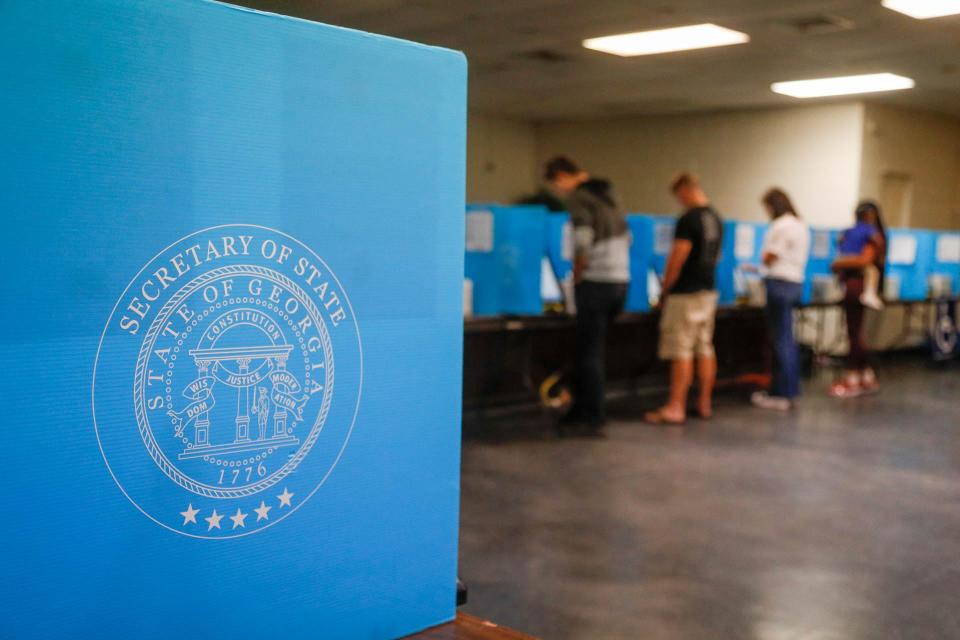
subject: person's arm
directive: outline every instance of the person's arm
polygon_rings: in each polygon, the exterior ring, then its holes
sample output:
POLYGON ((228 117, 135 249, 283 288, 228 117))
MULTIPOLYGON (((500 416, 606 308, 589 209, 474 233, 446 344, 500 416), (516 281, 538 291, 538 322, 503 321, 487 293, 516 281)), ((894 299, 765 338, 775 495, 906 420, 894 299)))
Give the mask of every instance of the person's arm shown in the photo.
POLYGON ((877 247, 873 242, 869 242, 864 247, 861 253, 857 255, 843 255, 834 260, 831 266, 833 271, 855 270, 864 268, 875 263, 878 255, 877 247))
POLYGON ((789 241, 787 237, 787 229, 782 226, 778 221, 774 221, 770 226, 765 236, 761 253, 761 262, 764 267, 770 267, 779 260, 781 255, 785 254, 787 250, 789 241))
POLYGON ((695 215, 686 214, 681 216, 676 225, 672 246, 666 262, 663 279, 661 299, 665 298, 675 285, 692 250, 694 240, 703 234, 699 224, 699 220, 695 215))
POLYGON ((573 271, 574 283, 580 283, 583 273, 589 264, 589 253, 593 246, 595 235, 592 210, 578 202, 574 197, 567 203, 574 230, 574 250, 573 271))
POLYGON ((692 249, 693 244, 690 240, 682 238, 675 238, 672 244, 671 250, 666 263, 662 291, 662 297, 666 297, 676 283, 692 249))

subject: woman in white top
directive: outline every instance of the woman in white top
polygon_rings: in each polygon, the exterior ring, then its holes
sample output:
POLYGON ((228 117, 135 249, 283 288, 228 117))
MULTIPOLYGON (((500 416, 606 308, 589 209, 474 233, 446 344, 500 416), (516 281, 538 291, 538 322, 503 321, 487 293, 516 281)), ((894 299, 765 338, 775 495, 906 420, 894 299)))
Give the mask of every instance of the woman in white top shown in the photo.
POLYGON ((767 298, 766 311, 768 334, 773 350, 773 370, 770 391, 754 393, 752 403, 763 408, 789 411, 800 392, 800 370, 798 349, 794 337, 793 310, 800 300, 808 256, 810 237, 809 228, 798 216, 788 196, 781 189, 773 188, 765 194, 762 201, 772 221, 765 236, 761 257, 765 268, 765 281, 767 298))

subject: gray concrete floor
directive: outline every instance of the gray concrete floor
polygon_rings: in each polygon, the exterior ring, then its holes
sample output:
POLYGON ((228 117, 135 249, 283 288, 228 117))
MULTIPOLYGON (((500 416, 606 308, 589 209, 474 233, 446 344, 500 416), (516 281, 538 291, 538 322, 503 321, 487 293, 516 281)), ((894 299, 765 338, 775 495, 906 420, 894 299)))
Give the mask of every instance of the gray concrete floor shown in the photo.
POLYGON ((801 407, 789 416, 751 409, 741 397, 722 397, 714 421, 673 428, 649 428, 636 421, 647 402, 632 398, 614 403, 606 440, 555 439, 537 419, 487 419, 463 447, 461 575, 471 588, 466 611, 548 639, 753 639, 764 640, 960 638, 960 367, 932 369, 918 360, 889 364, 882 370, 883 393, 874 397, 840 402, 822 396, 823 379, 810 383, 801 407))

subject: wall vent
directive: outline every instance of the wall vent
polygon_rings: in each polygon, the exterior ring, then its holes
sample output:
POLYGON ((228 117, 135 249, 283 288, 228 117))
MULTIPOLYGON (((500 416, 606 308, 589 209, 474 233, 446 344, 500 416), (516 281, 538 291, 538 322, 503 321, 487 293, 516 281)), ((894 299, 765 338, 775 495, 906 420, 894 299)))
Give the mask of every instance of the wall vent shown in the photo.
POLYGON ((796 18, 786 21, 786 24, 794 30, 806 35, 814 35, 844 31, 850 30, 855 28, 855 24, 852 20, 840 16, 823 14, 807 16, 796 18))
POLYGON ((567 63, 572 60, 571 56, 561 52, 549 49, 533 49, 515 54, 515 57, 526 60, 541 62, 551 64, 567 63))

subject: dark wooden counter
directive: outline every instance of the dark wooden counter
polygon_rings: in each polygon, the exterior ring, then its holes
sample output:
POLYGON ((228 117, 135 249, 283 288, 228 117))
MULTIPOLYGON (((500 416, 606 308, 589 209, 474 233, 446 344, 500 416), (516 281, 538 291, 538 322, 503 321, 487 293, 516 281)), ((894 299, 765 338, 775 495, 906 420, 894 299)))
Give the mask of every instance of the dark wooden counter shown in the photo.
POLYGON ((500 626, 460 612, 455 621, 447 624, 432 628, 409 637, 409 640, 535 640, 534 637, 515 631, 500 626))
MULTIPOLYGON (((468 409, 537 402, 540 383, 552 373, 571 369, 575 344, 575 319, 566 315, 474 318, 465 321, 464 352, 464 406, 468 409)), ((637 389, 651 384, 662 385, 666 382, 667 368, 657 357, 659 312, 622 314, 611 329, 608 341, 607 376, 610 388, 637 389)), ((747 307, 723 307, 718 310, 715 339, 720 376, 728 378, 766 370, 764 309, 747 307)))

